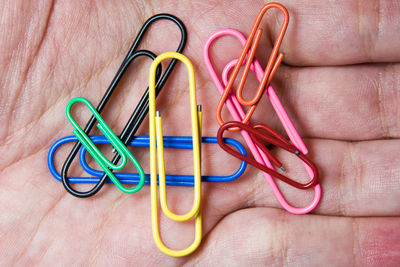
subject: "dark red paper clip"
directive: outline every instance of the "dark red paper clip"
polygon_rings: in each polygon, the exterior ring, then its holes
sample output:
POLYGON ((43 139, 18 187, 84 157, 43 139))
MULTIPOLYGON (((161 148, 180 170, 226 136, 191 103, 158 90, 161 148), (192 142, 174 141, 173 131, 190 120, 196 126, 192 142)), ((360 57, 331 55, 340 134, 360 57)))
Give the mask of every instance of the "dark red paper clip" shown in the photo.
POLYGON ((280 180, 297 188, 305 190, 310 188, 317 184, 319 174, 316 166, 311 160, 280 134, 271 128, 263 124, 255 124, 253 127, 236 121, 230 121, 223 124, 218 130, 217 137, 219 146, 228 153, 241 160, 280 180), (268 142, 289 152, 294 154, 302 160, 307 165, 311 168, 314 174, 312 180, 305 184, 297 182, 290 178, 281 174, 276 171, 265 166, 259 163, 255 160, 249 157, 243 155, 234 150, 223 142, 223 135, 224 131, 232 127, 236 127, 246 131, 251 135, 251 137, 256 144, 267 156, 273 165, 284 170, 285 170, 280 161, 274 156, 270 150, 268 150, 262 141, 268 142), (265 134, 261 131, 267 132, 265 134))

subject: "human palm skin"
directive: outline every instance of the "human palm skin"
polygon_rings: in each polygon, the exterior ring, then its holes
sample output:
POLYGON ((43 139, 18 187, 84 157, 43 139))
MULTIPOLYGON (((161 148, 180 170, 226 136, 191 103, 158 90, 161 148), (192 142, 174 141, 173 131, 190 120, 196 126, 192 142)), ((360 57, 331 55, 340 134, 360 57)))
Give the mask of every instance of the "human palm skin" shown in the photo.
MULTIPOLYGON (((202 61, 202 46, 209 35, 218 29, 231 27, 248 34, 256 14, 263 5, 263 1, 236 1, 228 4, 221 1, 90 1, 1 1, 0 54, 1 58, 0 141, 0 265, 147 265, 302 265, 319 266, 324 263, 332 265, 371 265, 394 266, 400 263, 400 139, 400 65, 400 18, 400 4, 396 1, 298 1, 281 1, 287 8, 291 17, 288 30, 281 48, 286 55, 272 83, 310 151, 310 156, 319 167, 323 195, 319 206, 309 215, 292 215, 281 208, 260 172, 251 166, 237 181, 221 184, 202 184, 203 241, 196 252, 184 258, 172 258, 161 253, 154 243, 151 230, 150 199, 149 185, 133 195, 124 194, 111 185, 106 185, 96 196, 86 199, 78 199, 67 193, 61 184, 52 178, 46 166, 46 158, 49 147, 58 138, 72 134, 72 128, 65 118, 65 106, 72 97, 83 96, 96 104, 102 96, 144 21, 156 13, 171 13, 182 19, 190 33, 184 54, 192 60, 196 73, 198 103, 203 103, 203 136, 215 136, 218 128, 215 118, 215 110, 219 97, 202 61)), ((187 80, 183 64, 179 64, 157 101, 164 119, 165 135, 190 135, 187 80)), ((134 63, 104 112, 104 118, 117 133, 121 130, 147 85, 150 60, 144 59, 134 63)), ((140 47, 158 53, 175 51, 180 38, 178 29, 170 22, 155 23, 140 47)), ((190 244, 194 236, 193 222, 177 223, 161 217, 162 238, 169 247, 180 250, 190 244)), ((203 172, 221 174, 233 171, 239 162, 214 145, 206 145, 203 152, 203 172)), ((275 10, 267 15, 262 25, 264 33, 256 55, 264 66, 280 27, 282 15, 275 10)), ((211 54, 219 73, 225 64, 239 55, 240 47, 237 41, 227 37, 216 42, 211 54)), ((176 213, 184 213, 191 208, 193 196, 192 188, 168 187, 168 204, 176 213)), ((191 152, 168 151, 166 165, 169 173, 192 173, 191 152)), ((265 95, 252 121, 266 123, 281 131, 281 126, 265 95)), ((300 191, 279 182, 281 189, 292 205, 305 207, 312 197, 312 191, 300 191)), ((305 173, 296 159, 275 149, 292 176, 304 179, 305 173)), ((148 171, 148 152, 143 149, 134 154, 148 171)), ((71 145, 57 153, 56 161, 59 172, 71 145)), ((89 113, 80 106, 74 114, 84 126, 89 113)), ((148 125, 146 119, 138 134, 148 135, 148 125)), ((82 176, 76 163, 71 173, 82 176)))

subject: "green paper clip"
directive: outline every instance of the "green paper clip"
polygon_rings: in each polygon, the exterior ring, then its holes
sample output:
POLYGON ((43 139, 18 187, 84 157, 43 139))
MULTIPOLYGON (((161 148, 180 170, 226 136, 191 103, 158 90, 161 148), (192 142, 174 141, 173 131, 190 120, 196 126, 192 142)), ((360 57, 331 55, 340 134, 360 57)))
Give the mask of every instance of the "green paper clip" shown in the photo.
POLYGON ((143 170, 139 163, 128 149, 109 127, 92 104, 86 99, 81 97, 77 97, 70 100, 66 108, 66 114, 69 121, 75 129, 73 133, 87 150, 116 186, 124 193, 134 193, 138 191, 143 187, 145 180, 145 175, 143 170), (80 102, 86 105, 98 121, 97 126, 104 135, 110 142, 119 154, 122 160, 118 165, 111 163, 95 145, 71 115, 71 108, 76 102, 80 102), (136 187, 130 188, 124 187, 110 170, 120 170, 125 167, 127 161, 127 157, 132 161, 140 176, 140 180, 136 187))

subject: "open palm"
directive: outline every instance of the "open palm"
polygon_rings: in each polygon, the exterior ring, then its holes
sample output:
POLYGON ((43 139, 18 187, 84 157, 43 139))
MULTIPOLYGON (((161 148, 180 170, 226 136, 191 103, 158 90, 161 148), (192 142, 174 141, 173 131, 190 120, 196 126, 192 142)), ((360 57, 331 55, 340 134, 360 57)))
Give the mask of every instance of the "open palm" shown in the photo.
MULTIPOLYGON (((65 106, 70 99, 77 96, 86 97, 96 105, 113 77, 143 22, 153 14, 170 13, 180 18, 189 30, 188 43, 183 53, 192 60, 196 73, 198 103, 203 103, 203 136, 215 136, 218 128, 215 118, 215 110, 219 97, 202 60, 202 46, 209 35, 217 29, 234 28, 247 34, 263 1, 237 1, 227 4, 220 1, 126 1, 116 4, 109 1, 1 1, 0 54, 1 91, 0 106, 0 265, 56 264, 61 265, 119 265, 234 264, 241 265, 290 264, 319 265, 326 262, 340 266, 344 264, 394 265, 400 263, 400 139, 400 52, 400 4, 396 1, 382 1, 375 3, 356 1, 281 1, 289 10, 291 21, 281 49, 285 54, 284 63, 279 69, 272 83, 294 123, 303 137, 321 173, 322 199, 314 214, 297 216, 282 210, 260 172, 251 166, 236 182, 203 184, 203 240, 199 250, 184 258, 171 258, 161 253, 154 243, 151 230, 150 197, 148 185, 133 195, 124 194, 112 185, 105 186, 95 197, 80 200, 67 193, 61 184, 51 177, 46 165, 46 158, 49 147, 58 138, 72 134, 72 128, 65 118, 65 106)), ((156 102, 164 118, 165 135, 190 135, 187 79, 183 64, 179 64, 156 102)), ((118 134, 147 86, 150 60, 144 59, 134 63, 104 112, 104 118, 118 134)), ((180 37, 179 31, 171 22, 161 22, 153 25, 141 46, 158 54, 168 51, 175 51, 180 37)), ((194 235, 193 222, 175 223, 163 217, 160 222, 163 240, 171 248, 183 248, 192 242, 194 235)), ((204 146, 203 172, 221 174, 233 171, 238 162, 215 145, 204 146)), ((272 11, 262 25, 264 31, 257 57, 264 64, 280 27, 281 13, 272 11)), ((239 43, 228 38, 217 41, 212 51, 213 61, 219 71, 240 53, 239 43)), ((185 212, 191 208, 193 196, 193 188, 168 187, 168 204, 175 212, 185 212)), ((192 173, 190 152, 168 151, 167 156, 167 172, 192 173)), ((254 116, 254 121, 266 123, 279 130, 283 129, 265 96, 254 116)), ((306 206, 312 197, 312 191, 301 191, 279 184, 289 201, 297 206, 306 206)), ((293 156, 283 160, 291 175, 304 176, 304 172, 293 156)), ((57 166, 60 171, 71 145, 57 152, 57 166)), ((148 152, 142 148, 135 154, 148 172, 148 152)), ((82 109, 75 115, 84 126, 89 115, 82 109)), ((139 130, 140 135, 148 135, 147 119, 139 130)), ((79 164, 74 164, 72 174, 80 175, 79 164)))

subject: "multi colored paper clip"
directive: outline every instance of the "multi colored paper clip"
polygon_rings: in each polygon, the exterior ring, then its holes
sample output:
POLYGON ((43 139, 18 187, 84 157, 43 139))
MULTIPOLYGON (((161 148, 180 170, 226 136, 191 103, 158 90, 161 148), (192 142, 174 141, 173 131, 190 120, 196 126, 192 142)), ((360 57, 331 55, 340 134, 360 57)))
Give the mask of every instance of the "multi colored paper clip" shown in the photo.
POLYGON ((277 3, 269 3, 264 6, 257 17, 249 37, 247 40, 240 32, 232 29, 225 29, 217 31, 208 38, 203 48, 203 57, 209 73, 221 96, 216 113, 217 121, 221 127, 218 133, 218 138, 222 139, 223 131, 228 130, 234 131, 239 129, 255 160, 237 155, 225 145, 220 144, 221 148, 237 157, 262 170, 264 175, 281 206, 293 214, 304 214, 313 210, 318 204, 321 197, 321 188, 318 182, 318 171, 315 165, 307 156, 308 150, 288 116, 273 88, 269 83, 283 58, 283 54, 277 55, 281 43, 288 24, 289 18, 287 10, 281 5, 277 3), (258 60, 254 58, 255 50, 261 35, 261 29, 257 29, 264 14, 269 8, 278 8, 284 15, 284 21, 266 68, 265 73, 258 60), (238 60, 233 60, 226 65, 223 71, 221 80, 216 73, 209 57, 210 46, 216 39, 223 36, 233 36, 241 42, 243 49, 238 60), (274 165, 282 170, 286 170, 279 161, 263 144, 261 140, 266 141, 297 155, 303 162, 311 180, 304 185, 275 171, 274 165), (268 97, 290 139, 290 142, 266 125, 259 124, 253 125, 249 123, 251 117, 264 91, 268 97), (300 189, 306 189, 313 187, 315 191, 314 198, 310 204, 302 208, 294 207, 288 203, 275 182, 273 176, 300 189), (260 83, 256 96, 251 101, 245 101, 241 97, 244 84, 249 70, 253 71, 260 83), (236 97, 232 91, 233 84, 242 64, 246 65, 239 82, 236 97), (222 120, 221 113, 223 105, 226 105, 234 120, 226 123, 222 120), (250 105, 248 112, 244 112, 242 105, 250 105), (233 73, 228 80, 229 72, 234 67, 233 73), (267 134, 259 130, 267 131, 267 134), (255 40, 252 45, 253 39, 255 35, 255 40))

